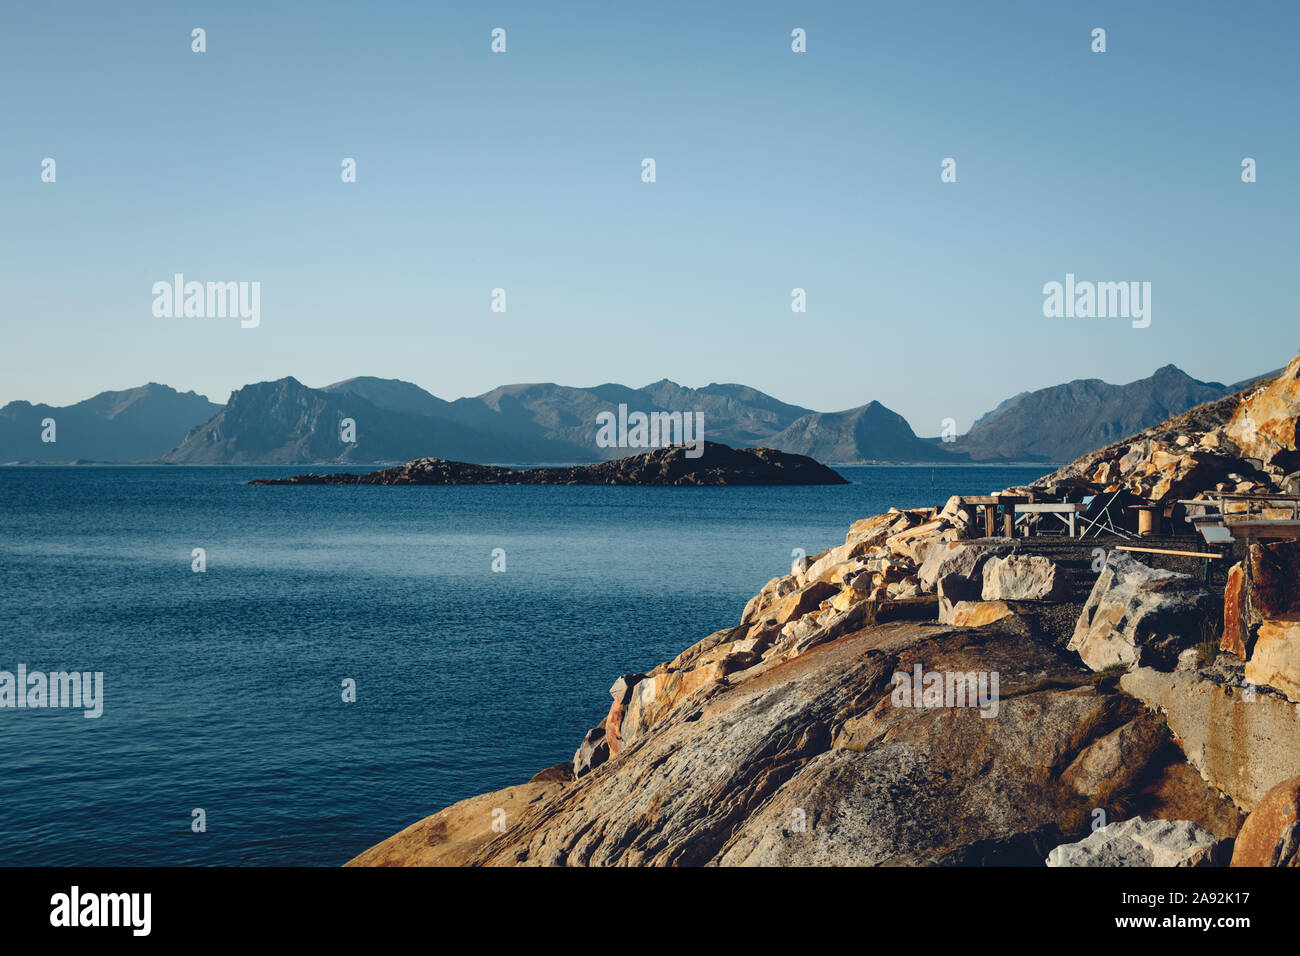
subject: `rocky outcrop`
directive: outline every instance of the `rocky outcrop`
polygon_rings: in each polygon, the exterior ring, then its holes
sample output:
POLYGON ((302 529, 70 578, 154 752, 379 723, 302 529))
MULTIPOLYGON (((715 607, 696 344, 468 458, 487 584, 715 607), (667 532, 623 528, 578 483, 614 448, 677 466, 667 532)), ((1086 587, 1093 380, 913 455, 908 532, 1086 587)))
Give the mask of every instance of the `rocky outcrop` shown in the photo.
MULTIPOLYGON (((1034 632, 1034 608, 1058 607, 1052 600, 955 602, 953 627, 935 621, 946 586, 1027 579, 1039 584, 1016 592, 1055 595, 1055 570, 1029 551, 1032 542, 959 538, 935 541, 919 567, 906 553, 927 537, 965 533, 941 508, 891 512, 854 524, 843 545, 799 561, 747 603, 739 623, 709 635, 646 673, 625 675, 613 684, 608 715, 580 744, 561 788, 523 791, 496 831, 482 829, 483 804, 456 805, 357 858, 368 865, 431 859, 481 864, 951 865, 1041 862, 1055 846, 1085 837, 1096 808, 1121 819, 1139 806, 1146 817, 1196 820, 1227 839, 1241 821, 1212 788, 1178 774, 1183 763, 1164 723, 1205 778, 1247 809, 1266 778, 1300 753, 1273 696, 1251 713, 1196 713, 1201 688, 1186 701, 1159 681, 1204 679, 1185 669, 1172 675, 1141 667, 1132 685, 1084 670, 1075 656, 1034 632), (416 853, 420 838, 450 828, 456 835, 416 853), (1224 768, 1243 767, 1242 751, 1259 754, 1234 781, 1224 768), (938 594, 896 595, 932 582, 938 594), (1222 726, 1246 730, 1249 739, 1223 737, 1222 726), (910 681, 918 692, 898 696, 910 681)), ((1166 577, 1118 552, 1090 617, 1099 621, 1113 604, 1127 610, 1111 617, 1113 635, 1137 662, 1146 654, 1163 663, 1182 646, 1169 622, 1200 601, 1181 575, 1166 577)), ((1103 852, 1134 865, 1171 849, 1155 839, 1103 852)), ((497 807, 513 790, 492 796, 497 807)))
POLYGON ((523 484, 693 486, 737 485, 744 486, 846 484, 842 476, 812 459, 764 448, 733 449, 715 442, 705 442, 701 455, 693 457, 686 446, 662 447, 643 454, 597 464, 554 468, 515 469, 430 458, 419 459, 400 466, 360 475, 344 473, 298 475, 285 478, 253 480, 251 485, 311 485, 334 484, 408 485, 523 484))
POLYGON ((1300 867, 1300 777, 1295 777, 1278 784, 1266 793, 1247 818, 1236 839, 1231 864, 1235 867, 1300 867))
POLYGON ((1110 824, 1095 831, 1082 841, 1057 847, 1048 856, 1046 862, 1049 867, 1198 867, 1224 865, 1227 843, 1189 821, 1147 820, 1135 818, 1110 824))
POLYGON ((475 857, 477 863, 785 864, 1024 863, 1039 859, 1062 838, 1086 827, 1088 801, 1067 795, 1054 780, 1092 740, 1078 730, 1101 737, 1128 713, 1122 699, 1078 679, 1067 660, 1033 642, 1014 622, 991 625, 973 642, 968 631, 902 622, 862 630, 773 668, 698 689, 618 755, 554 797, 536 805, 475 857), (891 687, 894 673, 911 673, 917 664, 937 673, 995 671, 1002 675, 996 722, 970 707, 893 706, 891 687), (1062 685, 1040 686, 1049 674, 1062 685), (906 813, 894 802, 906 792, 906 813))
MULTIPOLYGON (((1189 813, 1230 835, 1236 830, 1208 790, 1198 793, 1164 765, 1165 723, 1107 680, 1093 677, 1070 656, 1035 638, 1021 614, 1032 602, 959 603, 963 627, 937 625, 935 596, 890 599, 888 579, 908 567, 917 586, 924 575, 889 545, 899 532, 935 522, 936 512, 891 512, 854 526, 844 546, 799 562, 749 602, 738 625, 715 632, 645 674, 627 674, 613 684, 607 719, 588 734, 559 781, 513 788, 450 807, 356 858, 359 866, 441 861, 476 864, 752 864, 922 865, 1035 863, 1062 843, 1083 838, 1096 807, 1118 815, 1145 801, 1151 815, 1189 813), (899 682, 939 674, 938 698, 898 696, 899 682)), ((1014 542, 969 541, 929 557, 940 582, 970 574, 982 584, 988 562, 1017 554, 1014 542)), ((1110 854, 1131 864, 1172 849, 1153 839, 1110 854)), ((1191 730, 1174 730, 1190 756, 1201 753, 1191 730)), ((1176 702, 1169 710, 1171 727, 1184 728, 1184 712, 1176 702)), ((1269 753, 1259 764, 1276 770, 1279 755, 1269 753)), ((1231 741, 1232 760, 1243 744, 1231 741)))
POLYGON ((1122 551, 1111 551, 1085 605, 1069 645, 1095 672, 1114 667, 1131 668, 1148 664, 1172 670, 1181 651, 1201 640, 1215 607, 1210 591, 1188 575, 1151 568, 1122 551))
MULTIPOLYGON (((456 842, 456 860, 475 864, 548 864, 887 865, 1026 864, 1040 861, 1062 842, 1084 837, 1096 806, 1123 812, 1153 776, 1165 728, 1129 697, 1087 675, 1068 657, 1037 641, 1014 614, 967 629, 904 620, 881 624, 862 617, 848 632, 798 652, 745 658, 734 667, 718 665, 744 652, 752 623, 718 631, 646 675, 629 675, 613 685, 610 717, 583 745, 617 739, 621 745, 602 762, 591 761, 577 780, 529 801, 520 814, 506 812, 504 829, 487 839, 480 818, 485 804, 448 808, 447 817, 480 821, 456 842), (998 674, 995 693, 954 698, 898 697, 900 676, 998 674)), ((409 862, 427 821, 358 857, 357 864, 409 862)), ((1146 859, 1135 851, 1123 857, 1132 866, 1146 859)))

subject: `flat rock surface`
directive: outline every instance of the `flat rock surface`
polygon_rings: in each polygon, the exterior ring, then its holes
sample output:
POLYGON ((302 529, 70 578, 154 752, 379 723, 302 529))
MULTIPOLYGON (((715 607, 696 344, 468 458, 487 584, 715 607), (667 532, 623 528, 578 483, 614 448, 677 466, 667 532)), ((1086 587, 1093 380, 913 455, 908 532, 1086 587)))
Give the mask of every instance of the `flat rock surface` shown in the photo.
MULTIPOLYGON (((464 845, 463 861, 472 865, 739 865, 772 864, 900 865, 1005 864, 1039 865, 1054 846, 1086 835, 1093 803, 1058 779, 1088 746, 1141 714, 1141 706, 1058 650, 1035 641, 1022 622, 1012 618, 972 630, 904 620, 865 627, 786 662, 701 685, 613 756, 578 779, 529 800, 519 813, 507 813, 505 830, 480 843, 486 802, 469 808, 475 829, 464 845), (997 698, 986 711, 951 700, 939 706, 906 706, 893 697, 895 673, 913 674, 919 665, 925 672, 998 675, 997 698)), ((360 856, 356 862, 382 864, 389 860, 389 842, 400 860, 409 859, 410 829, 360 856)))

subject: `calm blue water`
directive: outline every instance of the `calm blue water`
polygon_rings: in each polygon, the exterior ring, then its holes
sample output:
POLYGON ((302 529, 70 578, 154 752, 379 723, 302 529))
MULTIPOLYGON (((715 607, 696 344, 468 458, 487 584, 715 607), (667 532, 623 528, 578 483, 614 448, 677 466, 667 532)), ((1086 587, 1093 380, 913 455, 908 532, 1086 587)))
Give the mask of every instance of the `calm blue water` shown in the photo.
POLYGON ((679 489, 587 487, 248 487, 246 481, 302 468, 0 468, 0 669, 103 671, 104 716, 90 721, 77 710, 0 710, 0 864, 338 864, 400 828, 461 798, 523 781, 542 768, 569 759, 585 731, 605 715, 609 686, 620 673, 650 668, 710 632, 736 622, 747 599, 772 576, 788 571, 793 547, 815 551, 841 542, 850 522, 889 507, 941 503, 952 493, 981 493, 1032 480, 1040 468, 939 468, 932 493, 930 468, 843 468, 852 485, 835 487, 679 489), (207 549, 207 573, 190 571, 195 546, 207 549), (341 701, 342 679, 356 680, 358 702, 341 701), (191 832, 192 809, 206 811, 207 833, 191 832), (492 549, 505 548, 507 571, 491 572, 492 549))

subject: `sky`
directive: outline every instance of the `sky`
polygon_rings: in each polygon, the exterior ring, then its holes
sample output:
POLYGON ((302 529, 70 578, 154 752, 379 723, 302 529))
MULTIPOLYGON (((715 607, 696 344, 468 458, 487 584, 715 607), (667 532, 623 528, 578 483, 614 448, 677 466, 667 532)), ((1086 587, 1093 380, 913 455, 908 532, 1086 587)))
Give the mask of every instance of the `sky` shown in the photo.
POLYGON ((523 3, 6 3, 0 19, 0 404, 17 398, 59 405, 154 380, 222 402, 240 385, 291 375, 314 387, 362 374, 408 380, 447 400, 520 381, 571 385, 742 382, 796 404, 828 412, 879 400, 930 436, 951 416, 961 429, 1011 394, 1085 377, 1125 383, 1172 362, 1199 379, 1231 382, 1281 366, 1300 349, 1295 280, 1300 214, 1297 34, 1300 3, 1171 2, 523 3), (155 317, 153 285, 178 273, 190 280, 260 282, 260 325, 245 329, 237 319, 155 317), (1143 329, 1122 318, 1045 318, 1043 285, 1078 280, 1151 282, 1151 325, 1143 329), (1242 183, 1242 158, 1255 159, 1257 182, 1242 183), (805 289, 806 313, 792 312, 792 289, 805 289), (793 29, 806 30, 806 53, 791 51, 793 29), (343 159, 356 160, 356 182, 341 182, 343 159), (192 29, 206 31, 206 53, 192 52, 192 29), (945 158, 956 160, 956 182, 940 181, 945 158), (496 27, 506 30, 506 53, 491 52, 496 27), (1106 52, 1092 52, 1094 28, 1106 30, 1106 52), (55 182, 41 181, 44 158, 55 159, 55 182), (645 157, 655 159, 656 182, 642 182, 645 157), (506 312, 490 309, 496 288, 506 290, 506 312))

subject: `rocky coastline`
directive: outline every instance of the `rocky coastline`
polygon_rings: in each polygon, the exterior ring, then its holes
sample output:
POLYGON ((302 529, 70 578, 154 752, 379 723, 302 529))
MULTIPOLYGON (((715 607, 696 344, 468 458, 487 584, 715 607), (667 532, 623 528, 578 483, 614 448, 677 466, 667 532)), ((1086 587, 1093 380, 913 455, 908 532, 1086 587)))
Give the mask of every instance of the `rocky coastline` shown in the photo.
MULTIPOLYGON (((854 522, 841 545, 801 560, 751 598, 735 624, 700 639, 671 660, 614 680, 606 716, 581 739, 573 757, 522 783, 442 809, 356 856, 348 865, 841 865, 1300 866, 1300 539, 1238 544, 1217 571, 1201 574, 1196 557, 1129 551, 1130 538, 987 537, 971 504, 956 496, 942 506, 891 511, 854 522)), ((1298 355, 1280 375, 1093 453, 1015 493, 1039 500, 1125 493, 1161 508, 1209 491, 1283 495, 1300 484, 1300 360, 1298 355)), ((1162 544, 1172 552, 1195 546, 1187 536, 1162 544)))
POLYGON ((337 484, 388 485, 491 485, 514 484, 680 486, 754 486, 847 484, 846 480, 835 471, 809 457, 765 448, 734 449, 716 442, 703 442, 699 455, 684 445, 661 447, 643 454, 594 464, 541 468, 512 468, 424 458, 406 464, 361 475, 345 473, 307 474, 277 479, 261 479, 248 482, 253 485, 312 485, 337 484))

